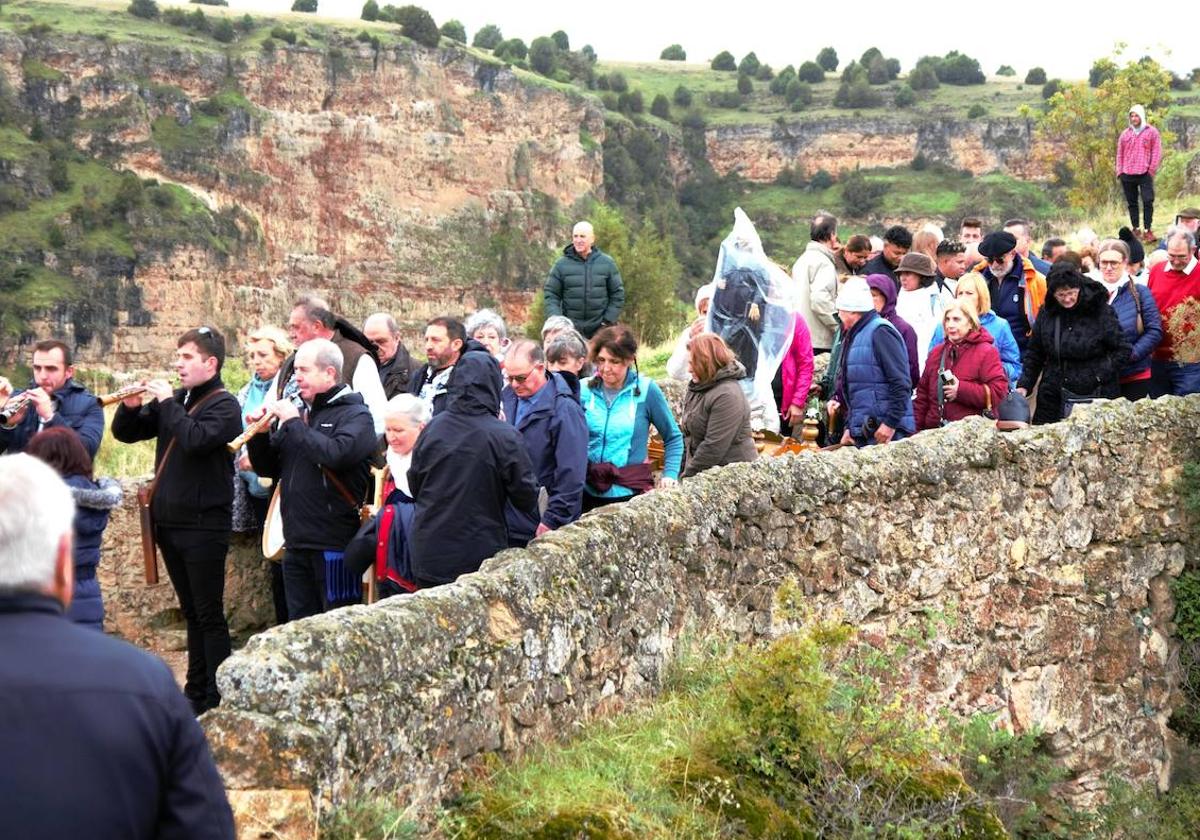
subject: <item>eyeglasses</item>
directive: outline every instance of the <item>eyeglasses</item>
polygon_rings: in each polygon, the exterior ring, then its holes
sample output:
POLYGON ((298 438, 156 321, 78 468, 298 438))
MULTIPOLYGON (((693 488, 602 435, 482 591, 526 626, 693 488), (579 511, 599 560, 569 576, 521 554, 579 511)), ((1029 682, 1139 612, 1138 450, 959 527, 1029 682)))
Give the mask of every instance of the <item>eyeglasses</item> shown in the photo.
POLYGON ((1003 264, 1007 261, 1008 255, 1007 254, 996 257, 987 258, 990 265, 999 265, 1003 264))
POLYGON ((541 364, 537 364, 529 371, 523 374, 515 375, 506 375, 506 380, 510 383, 519 385, 524 384, 529 377, 539 368, 543 366, 541 364))
POLYGON ((1117 268, 1122 265, 1122 261, 1118 260, 1100 260, 1098 264, 1101 268, 1117 268))

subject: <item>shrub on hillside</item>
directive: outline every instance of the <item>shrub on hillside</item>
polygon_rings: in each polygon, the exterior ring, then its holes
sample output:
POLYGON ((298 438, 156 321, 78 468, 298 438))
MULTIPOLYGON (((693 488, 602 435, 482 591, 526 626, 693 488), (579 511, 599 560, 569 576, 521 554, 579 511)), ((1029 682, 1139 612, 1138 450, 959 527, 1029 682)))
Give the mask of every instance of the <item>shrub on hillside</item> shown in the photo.
POLYGON ((643 94, 638 90, 633 90, 635 91, 622 93, 618 97, 618 108, 622 113, 641 114, 645 110, 643 94))
POLYGON ((909 75, 907 80, 910 87, 914 90, 934 90, 941 86, 934 66, 937 60, 930 57, 925 57, 920 60, 909 75))
POLYGON ((227 0, 189 0, 189 3, 193 4, 224 7, 228 6, 227 0))
POLYGON ((794 79, 788 85, 784 95, 786 102, 790 105, 795 105, 799 102, 800 108, 805 107, 811 104, 813 99, 812 89, 807 83, 798 79, 794 79))
POLYGON ((413 5, 406 5, 395 10, 392 15, 393 21, 401 26, 401 34, 427 47, 434 48, 438 46, 440 38, 440 32, 431 14, 423 8, 413 5))
POLYGON ((867 179, 860 171, 856 170, 843 176, 840 180, 842 203, 842 209, 845 215, 856 218, 865 218, 874 214, 881 205, 883 197, 888 193, 889 185, 883 181, 867 179))
POLYGON ((907 84, 902 84, 896 90, 894 97, 894 103, 896 107, 904 108, 912 106, 916 101, 916 96, 912 88, 907 84))
POLYGON ((967 117, 970 119, 978 119, 987 115, 987 110, 985 106, 980 103, 974 103, 967 112, 967 117))
POLYGON ((441 35, 449 39, 462 43, 467 43, 467 34, 464 24, 456 19, 451 19, 442 25, 440 29, 441 35))
POLYGON ((1049 100, 1064 87, 1061 79, 1051 79, 1043 86, 1041 94, 1043 100, 1049 100))
POLYGON ((839 61, 836 51, 831 47, 825 47, 820 50, 816 58, 816 62, 825 72, 835 72, 837 68, 839 61))
POLYGON ((378 21, 380 14, 380 9, 376 0, 366 0, 361 12, 360 18, 369 21, 378 21))
POLYGON ((670 119, 670 103, 666 96, 662 94, 657 94, 654 98, 650 110, 651 114, 662 119, 666 120, 670 119))
POLYGON ((673 96, 673 100, 676 105, 685 108, 689 108, 693 103, 693 96, 690 90, 682 84, 676 87, 673 96))
POLYGON ((774 72, 770 65, 765 63, 760 65, 758 71, 754 74, 754 78, 760 81, 771 81, 774 77, 774 72))
POLYGON ((519 63, 524 62, 528 54, 528 49, 524 41, 518 38, 512 38, 504 41, 497 46, 494 51, 495 56, 511 63, 519 63))
POLYGON ((834 98, 834 105, 841 108, 856 109, 880 107, 883 103, 882 93, 872 88, 864 79, 852 83, 844 82, 839 86, 834 98))
POLYGON ((752 51, 745 55, 739 63, 737 68, 739 73, 743 75, 754 76, 757 72, 760 66, 760 62, 755 53, 752 51))
POLYGON ((738 69, 736 61, 733 55, 727 51, 722 51, 713 58, 711 64, 711 69, 718 71, 735 71, 738 69))
POLYGON ((742 95, 749 95, 753 90, 753 84, 749 75, 744 74, 739 74, 737 85, 737 92, 742 95))
POLYGON ((617 93, 622 93, 628 91, 628 83, 625 76, 620 71, 615 71, 607 75, 609 89, 617 93))
POLYGON ((886 60, 881 56, 876 56, 867 67, 867 78, 869 83, 873 85, 881 85, 889 81, 889 74, 886 60))
POLYGON ((790 64, 776 75, 769 85, 769 89, 772 94, 781 96, 785 94, 787 86, 796 76, 795 70, 790 64))
POLYGON ((127 10, 132 15, 146 19, 157 19, 160 15, 160 10, 155 0, 132 0, 127 10))
POLYGON ((661 51, 660 60, 679 61, 686 61, 686 52, 680 44, 672 44, 661 51))
POLYGON ((232 22, 227 18, 223 17, 213 25, 211 33, 216 40, 222 43, 231 43, 236 39, 237 33, 232 22))
POLYGON ((551 34, 550 37, 556 47, 563 52, 570 52, 570 46, 569 37, 565 31, 561 30, 557 30, 551 34))
POLYGON ((996 76, 1011 77, 1016 75, 1015 69, 1009 65, 1001 65, 996 71, 996 76))
POLYGON ((824 169, 818 169, 809 180, 809 188, 814 191, 822 191, 827 189, 835 183, 835 179, 829 172, 824 169))
POLYGON ((813 84, 818 83, 824 80, 825 72, 818 64, 812 61, 806 61, 797 68, 796 75, 799 80, 813 84))
POLYGON ((294 0, 290 10, 294 12, 314 13, 318 11, 318 0, 294 0))
POLYGON ((1037 85, 1042 85, 1046 83, 1047 79, 1046 73, 1044 69, 1040 67, 1034 67, 1029 70, 1024 80, 1024 84, 1037 85))
POLYGON ((558 62, 559 50, 554 41, 550 37, 543 36, 534 39, 530 44, 528 57, 531 69, 542 75, 553 76, 558 62))
POLYGON ((499 27, 493 24, 487 24, 476 32, 472 42, 472 46, 478 48, 492 50, 496 49, 504 40, 502 33, 499 27))
POLYGON ((963 86, 981 84, 985 83, 986 79, 978 61, 957 51, 951 51, 939 61, 935 69, 940 82, 947 84, 963 86))
POLYGON ((292 45, 296 44, 297 38, 295 33, 289 29, 281 26, 276 26, 271 30, 270 37, 292 45))

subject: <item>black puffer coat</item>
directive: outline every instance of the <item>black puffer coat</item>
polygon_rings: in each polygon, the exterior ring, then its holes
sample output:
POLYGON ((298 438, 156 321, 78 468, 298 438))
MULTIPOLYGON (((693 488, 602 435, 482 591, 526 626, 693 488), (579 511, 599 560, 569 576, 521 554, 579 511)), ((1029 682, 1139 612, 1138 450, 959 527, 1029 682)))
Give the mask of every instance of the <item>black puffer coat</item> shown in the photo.
POLYGON ((1075 394, 1111 398, 1120 396, 1119 374, 1130 358, 1131 349, 1114 311, 1107 302, 1107 293, 1101 284, 1073 270, 1053 272, 1049 279, 1045 304, 1034 325, 1022 359, 1023 371, 1017 387, 1030 391, 1041 380, 1033 422, 1039 424, 1055 422, 1062 417, 1062 392, 1064 388, 1075 394), (1062 308, 1054 296, 1056 289, 1080 287, 1077 303, 1069 309, 1062 308))

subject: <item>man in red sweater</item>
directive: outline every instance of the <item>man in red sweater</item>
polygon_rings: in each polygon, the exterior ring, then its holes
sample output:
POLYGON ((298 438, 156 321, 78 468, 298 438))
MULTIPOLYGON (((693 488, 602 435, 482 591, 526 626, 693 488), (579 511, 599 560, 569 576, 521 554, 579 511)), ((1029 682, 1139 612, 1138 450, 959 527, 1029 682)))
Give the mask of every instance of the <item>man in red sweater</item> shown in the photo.
POLYGON ((1194 255, 1195 241, 1190 233, 1180 230, 1169 237, 1167 243, 1168 260, 1151 268, 1148 286, 1161 312, 1165 336, 1152 356, 1152 372, 1151 395, 1155 397, 1167 394, 1181 396, 1200 392, 1200 362, 1176 359, 1175 344, 1193 329, 1193 323, 1180 324, 1172 316, 1175 309, 1184 303, 1200 303, 1200 263, 1194 255))

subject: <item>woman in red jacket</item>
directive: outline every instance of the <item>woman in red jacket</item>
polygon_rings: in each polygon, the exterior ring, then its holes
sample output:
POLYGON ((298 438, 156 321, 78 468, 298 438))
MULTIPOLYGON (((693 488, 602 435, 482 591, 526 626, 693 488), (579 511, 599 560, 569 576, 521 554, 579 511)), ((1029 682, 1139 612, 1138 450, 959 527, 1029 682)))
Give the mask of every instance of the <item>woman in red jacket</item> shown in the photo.
POLYGON ((982 328, 974 308, 960 299, 946 306, 942 318, 945 340, 931 350, 918 386, 914 407, 914 414, 918 430, 935 428, 965 417, 995 410, 1008 393, 1008 380, 990 333, 982 328))

